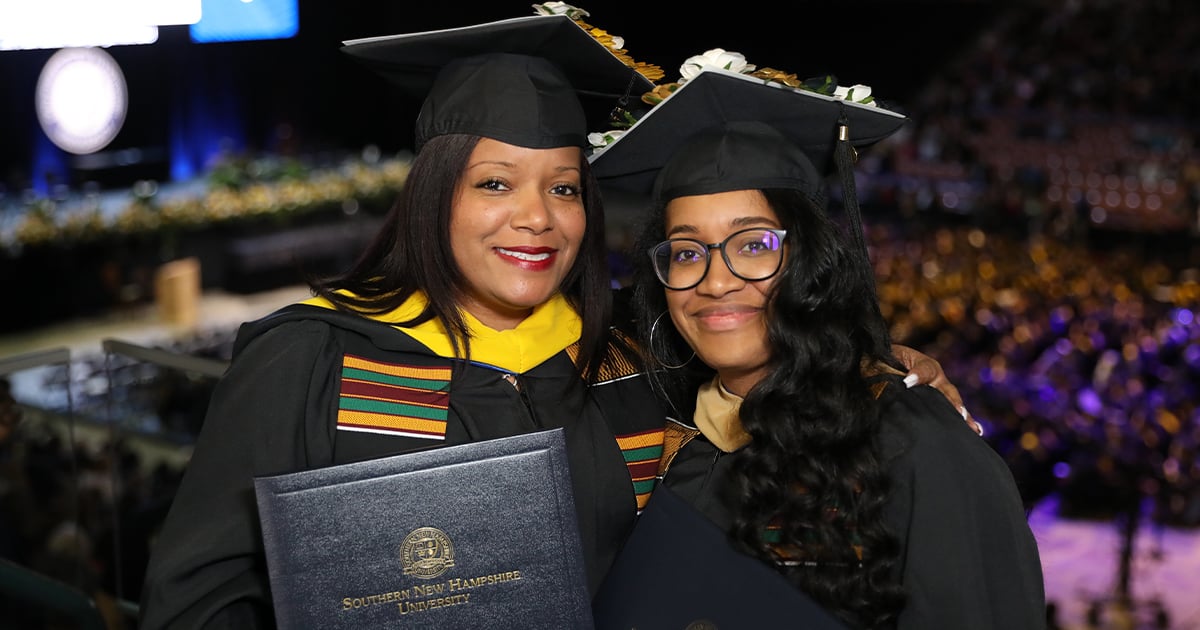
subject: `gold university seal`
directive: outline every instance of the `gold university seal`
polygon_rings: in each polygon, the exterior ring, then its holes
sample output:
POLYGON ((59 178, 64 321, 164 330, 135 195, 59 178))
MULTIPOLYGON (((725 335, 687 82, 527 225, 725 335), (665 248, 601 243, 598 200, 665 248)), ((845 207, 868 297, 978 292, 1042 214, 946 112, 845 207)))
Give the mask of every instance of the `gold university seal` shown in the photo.
POLYGON ((450 538, 441 530, 431 527, 421 527, 408 534, 402 542, 400 553, 404 574, 423 579, 430 579, 438 577, 454 566, 454 549, 450 538))

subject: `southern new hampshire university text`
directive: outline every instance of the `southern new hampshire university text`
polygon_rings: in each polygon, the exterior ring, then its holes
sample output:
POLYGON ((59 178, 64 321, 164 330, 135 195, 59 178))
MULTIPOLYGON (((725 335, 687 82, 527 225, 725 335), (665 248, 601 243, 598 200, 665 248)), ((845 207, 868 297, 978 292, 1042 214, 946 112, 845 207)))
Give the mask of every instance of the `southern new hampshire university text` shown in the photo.
POLYGON ((341 600, 343 612, 384 604, 396 604, 401 615, 420 612, 436 608, 469 604, 471 593, 461 592, 482 587, 521 579, 520 571, 513 570, 472 578, 452 578, 440 583, 424 585, 415 585, 409 588, 361 597, 346 597, 341 600))

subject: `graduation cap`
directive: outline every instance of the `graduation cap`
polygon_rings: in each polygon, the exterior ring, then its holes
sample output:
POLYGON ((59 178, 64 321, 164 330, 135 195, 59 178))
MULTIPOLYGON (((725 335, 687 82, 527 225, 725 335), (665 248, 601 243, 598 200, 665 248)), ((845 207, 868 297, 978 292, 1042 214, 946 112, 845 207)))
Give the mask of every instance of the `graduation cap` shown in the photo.
MULTIPOLYGON (((837 170, 835 155, 840 144, 853 162, 853 150, 870 146, 898 131, 908 119, 901 114, 882 108, 869 106, 806 90, 794 89, 741 73, 707 67, 640 118, 630 129, 590 157, 593 171, 605 186, 644 196, 655 191, 655 180, 672 160, 701 162, 692 152, 699 150, 714 156, 719 147, 694 143, 696 134, 733 122, 757 121, 777 130, 779 137, 803 153, 821 179, 837 170), (680 152, 690 140, 689 156, 680 152), (846 137, 839 143, 839 133, 846 137)), ((668 169, 658 187, 659 192, 698 190, 687 195, 764 187, 761 183, 782 177, 784 182, 795 180, 796 172, 783 172, 795 168, 794 153, 763 137, 757 145, 747 136, 730 149, 720 169, 713 167, 690 173, 681 168, 668 169)))
POLYGON ((431 137, 457 132, 478 135, 529 148, 585 147, 588 128, 601 126, 601 120, 631 95, 639 95, 652 89, 654 85, 566 15, 536 15, 456 28, 345 41, 342 50, 415 97, 425 99, 416 124, 416 149, 431 137))

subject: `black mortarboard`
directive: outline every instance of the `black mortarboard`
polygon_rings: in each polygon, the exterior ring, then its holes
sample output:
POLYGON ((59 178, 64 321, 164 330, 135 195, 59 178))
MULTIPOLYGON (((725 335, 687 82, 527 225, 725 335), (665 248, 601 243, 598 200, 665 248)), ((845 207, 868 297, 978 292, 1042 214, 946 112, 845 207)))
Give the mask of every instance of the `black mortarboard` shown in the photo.
MULTIPOLYGON (((659 173, 695 133, 731 122, 756 121, 769 125, 803 153, 821 176, 835 173, 835 155, 840 125, 846 127, 850 147, 865 148, 898 131, 908 119, 900 114, 881 108, 859 104, 814 92, 765 83, 761 78, 707 67, 647 113, 613 143, 591 156, 592 169, 603 185, 636 194, 650 194, 659 173)), ((775 161, 780 148, 773 143, 761 144, 762 155, 754 156, 755 146, 742 141, 738 146, 737 160, 726 160, 722 169, 695 173, 697 177, 715 176, 721 178, 727 190, 761 188, 760 181, 769 181, 773 176, 794 177, 795 173, 772 173, 772 169, 794 169, 794 160, 775 161)), ((687 171, 675 170, 670 181, 662 182, 667 189, 688 188, 687 171)), ((676 159, 687 160, 690 156, 680 156, 676 159)))
POLYGON ((450 132, 479 135, 530 148, 585 146, 589 125, 599 128, 610 111, 629 95, 636 97, 654 86, 566 15, 537 15, 457 28, 344 41, 343 50, 410 94, 425 100, 416 125, 416 148, 432 137, 450 132))

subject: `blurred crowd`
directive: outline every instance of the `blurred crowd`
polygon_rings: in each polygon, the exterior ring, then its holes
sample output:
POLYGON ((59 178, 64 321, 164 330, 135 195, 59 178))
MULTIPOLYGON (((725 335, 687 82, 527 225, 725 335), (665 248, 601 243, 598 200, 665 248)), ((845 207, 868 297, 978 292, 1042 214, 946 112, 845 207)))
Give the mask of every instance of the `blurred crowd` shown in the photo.
POLYGON ((1160 524, 1200 526, 1200 411, 1200 321, 1200 154, 1196 150, 1200 55, 1191 43, 1200 31, 1200 5, 1184 0, 1044 0, 1010 6, 983 36, 934 75, 911 108, 912 127, 887 147, 876 169, 878 216, 903 220, 878 226, 873 238, 882 299, 896 337, 939 357, 991 431, 988 438, 1010 461, 1028 503, 1057 491, 1064 516, 1105 517, 1148 509, 1160 524))
POLYGON ((1030 237, 966 226, 938 227, 924 232, 894 224, 876 224, 872 237, 883 312, 892 325, 893 339, 922 349, 939 359, 987 430, 986 439, 1009 461, 1028 506, 1052 493, 1059 493, 1061 514, 1068 517, 1109 518, 1152 502, 1154 521, 1167 525, 1200 526, 1200 325, 1200 268, 1180 266, 1178 251, 1161 258, 1136 245, 1096 247, 1037 235, 1030 237))
POLYGON ((1150 232, 1185 231, 1200 235, 1200 154, 1196 152, 1198 92, 1193 88, 1200 73, 1200 55, 1191 43, 1200 32, 1200 6, 1187 0, 1155 0, 1134 3, 1117 0, 1042 0, 1007 5, 994 24, 967 50, 938 70, 908 106, 914 124, 892 144, 894 149, 881 173, 898 178, 904 191, 901 211, 940 210, 971 215, 985 225, 1026 222, 1036 229, 1079 230, 1093 228, 1150 232))
MULTIPOLYGON (((42 413, 13 401, 8 380, 0 380, 0 558, 19 564, 91 598, 110 630, 132 626, 130 610, 122 608, 119 600, 136 602, 155 529, 161 522, 177 488, 183 470, 162 465, 148 472, 141 468, 140 453, 123 444, 85 446, 45 423, 32 420, 42 413)), ((31 606, 0 591, 0 619, 13 628, 74 628, 69 616, 77 612, 60 605, 31 606)))

